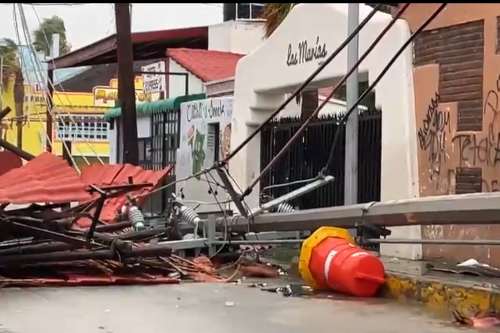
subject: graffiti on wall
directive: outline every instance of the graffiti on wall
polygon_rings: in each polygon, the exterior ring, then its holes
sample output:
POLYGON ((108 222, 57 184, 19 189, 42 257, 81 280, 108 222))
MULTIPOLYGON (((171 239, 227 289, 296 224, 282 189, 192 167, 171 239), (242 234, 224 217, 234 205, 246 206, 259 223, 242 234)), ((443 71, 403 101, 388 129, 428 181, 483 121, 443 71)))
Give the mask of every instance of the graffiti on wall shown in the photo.
POLYGON ((486 192, 500 191, 500 177, 496 176, 495 170, 500 164, 500 75, 493 89, 489 90, 483 101, 483 120, 485 124, 483 132, 457 131, 449 112, 439 110, 439 94, 435 93, 428 106, 423 119, 417 131, 418 146, 425 160, 428 171, 428 182, 434 186, 435 194, 457 193, 457 170, 461 168, 478 168, 482 171, 477 181, 481 191, 486 192))
POLYGON ((418 130, 417 136, 420 149, 426 152, 430 167, 429 169, 431 180, 440 175, 443 161, 446 159, 446 145, 447 135, 450 131, 450 116, 449 112, 443 112, 438 109, 439 101, 439 94, 435 92, 435 96, 431 100, 421 126, 418 130))
POLYGON ((478 134, 474 133, 457 134, 453 137, 452 141, 458 149, 460 165, 470 164, 471 165, 483 165, 495 167, 500 161, 500 131, 497 127, 499 111, 499 104, 500 80, 497 81, 496 89, 490 89, 484 101, 483 118, 489 120, 487 126, 486 137, 483 132, 478 134))

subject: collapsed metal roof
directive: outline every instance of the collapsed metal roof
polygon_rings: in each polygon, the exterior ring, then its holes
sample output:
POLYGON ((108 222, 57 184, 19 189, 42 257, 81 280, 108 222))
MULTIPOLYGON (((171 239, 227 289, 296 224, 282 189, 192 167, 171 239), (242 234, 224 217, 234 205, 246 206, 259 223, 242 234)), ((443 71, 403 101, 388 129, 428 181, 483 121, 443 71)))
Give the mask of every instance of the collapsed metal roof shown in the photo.
POLYGON ((45 152, 21 167, 13 169, 0 176, 0 203, 5 204, 23 204, 40 202, 61 203, 76 201, 83 201, 91 199, 90 195, 85 189, 85 185, 81 180, 79 176, 74 169, 69 166, 66 161, 50 153, 45 152))

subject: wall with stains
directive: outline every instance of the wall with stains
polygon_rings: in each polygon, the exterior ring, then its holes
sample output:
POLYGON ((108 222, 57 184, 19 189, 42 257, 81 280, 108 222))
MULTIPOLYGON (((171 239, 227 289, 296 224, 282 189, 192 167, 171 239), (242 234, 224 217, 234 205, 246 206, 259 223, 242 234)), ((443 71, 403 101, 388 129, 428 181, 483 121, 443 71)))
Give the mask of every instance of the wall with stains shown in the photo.
MULTIPOLYGON (((414 75, 416 130, 418 156, 419 190, 420 196, 500 191, 500 62, 499 41, 500 4, 449 4, 445 9, 414 42, 414 75)), ((471 258, 500 266, 499 248, 481 246, 424 246, 423 253, 425 259, 436 258, 455 261, 471 258)), ((427 239, 454 238, 463 239, 500 238, 500 227, 488 226, 432 226, 422 228, 422 237, 427 239)), ((411 4, 404 16, 413 32, 437 8, 438 4, 411 4)))

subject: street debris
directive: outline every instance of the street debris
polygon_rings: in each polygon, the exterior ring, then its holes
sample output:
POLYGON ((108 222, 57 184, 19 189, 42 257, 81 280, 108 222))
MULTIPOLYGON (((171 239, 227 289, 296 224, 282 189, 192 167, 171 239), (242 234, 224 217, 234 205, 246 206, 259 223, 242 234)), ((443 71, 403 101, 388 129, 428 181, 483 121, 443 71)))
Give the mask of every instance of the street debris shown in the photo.
POLYGON ((92 165, 83 170, 81 176, 63 160, 49 153, 43 153, 23 166, 11 170, 0 176, 0 280, 0 287, 17 286, 40 286, 172 283, 177 283, 184 279, 201 282, 231 282, 243 276, 278 277, 278 268, 248 259, 248 251, 244 251, 224 270, 205 255, 199 255, 191 259, 176 254, 168 241, 181 239, 174 223, 153 227, 147 224, 140 209, 146 195, 155 188, 171 169, 152 171, 129 165, 92 165))
POLYGON ((314 293, 313 289, 310 287, 305 285, 299 284, 288 284, 288 285, 280 287, 270 287, 264 286, 260 289, 264 291, 281 294, 282 296, 287 297, 300 297, 308 295, 313 295, 314 293))
POLYGON ((478 276, 493 277, 500 278, 500 269, 489 265, 481 263, 476 260, 471 258, 461 263, 454 265, 455 264, 439 263, 430 263, 426 266, 431 270, 449 273, 462 274, 466 274, 478 276))
POLYGON ((475 328, 487 328, 500 327, 500 320, 498 315, 494 313, 479 313, 473 316, 468 317, 462 314, 457 310, 451 312, 457 324, 469 326, 475 328))

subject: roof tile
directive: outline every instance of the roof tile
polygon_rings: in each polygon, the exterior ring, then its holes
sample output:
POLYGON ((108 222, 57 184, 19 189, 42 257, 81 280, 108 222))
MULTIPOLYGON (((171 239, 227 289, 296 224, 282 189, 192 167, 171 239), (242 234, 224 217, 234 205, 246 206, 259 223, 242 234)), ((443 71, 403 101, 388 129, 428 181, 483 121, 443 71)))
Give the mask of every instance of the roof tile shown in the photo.
POLYGON ((234 76, 237 63, 244 55, 235 53, 198 49, 176 48, 167 50, 167 55, 205 82, 225 79, 234 76))

